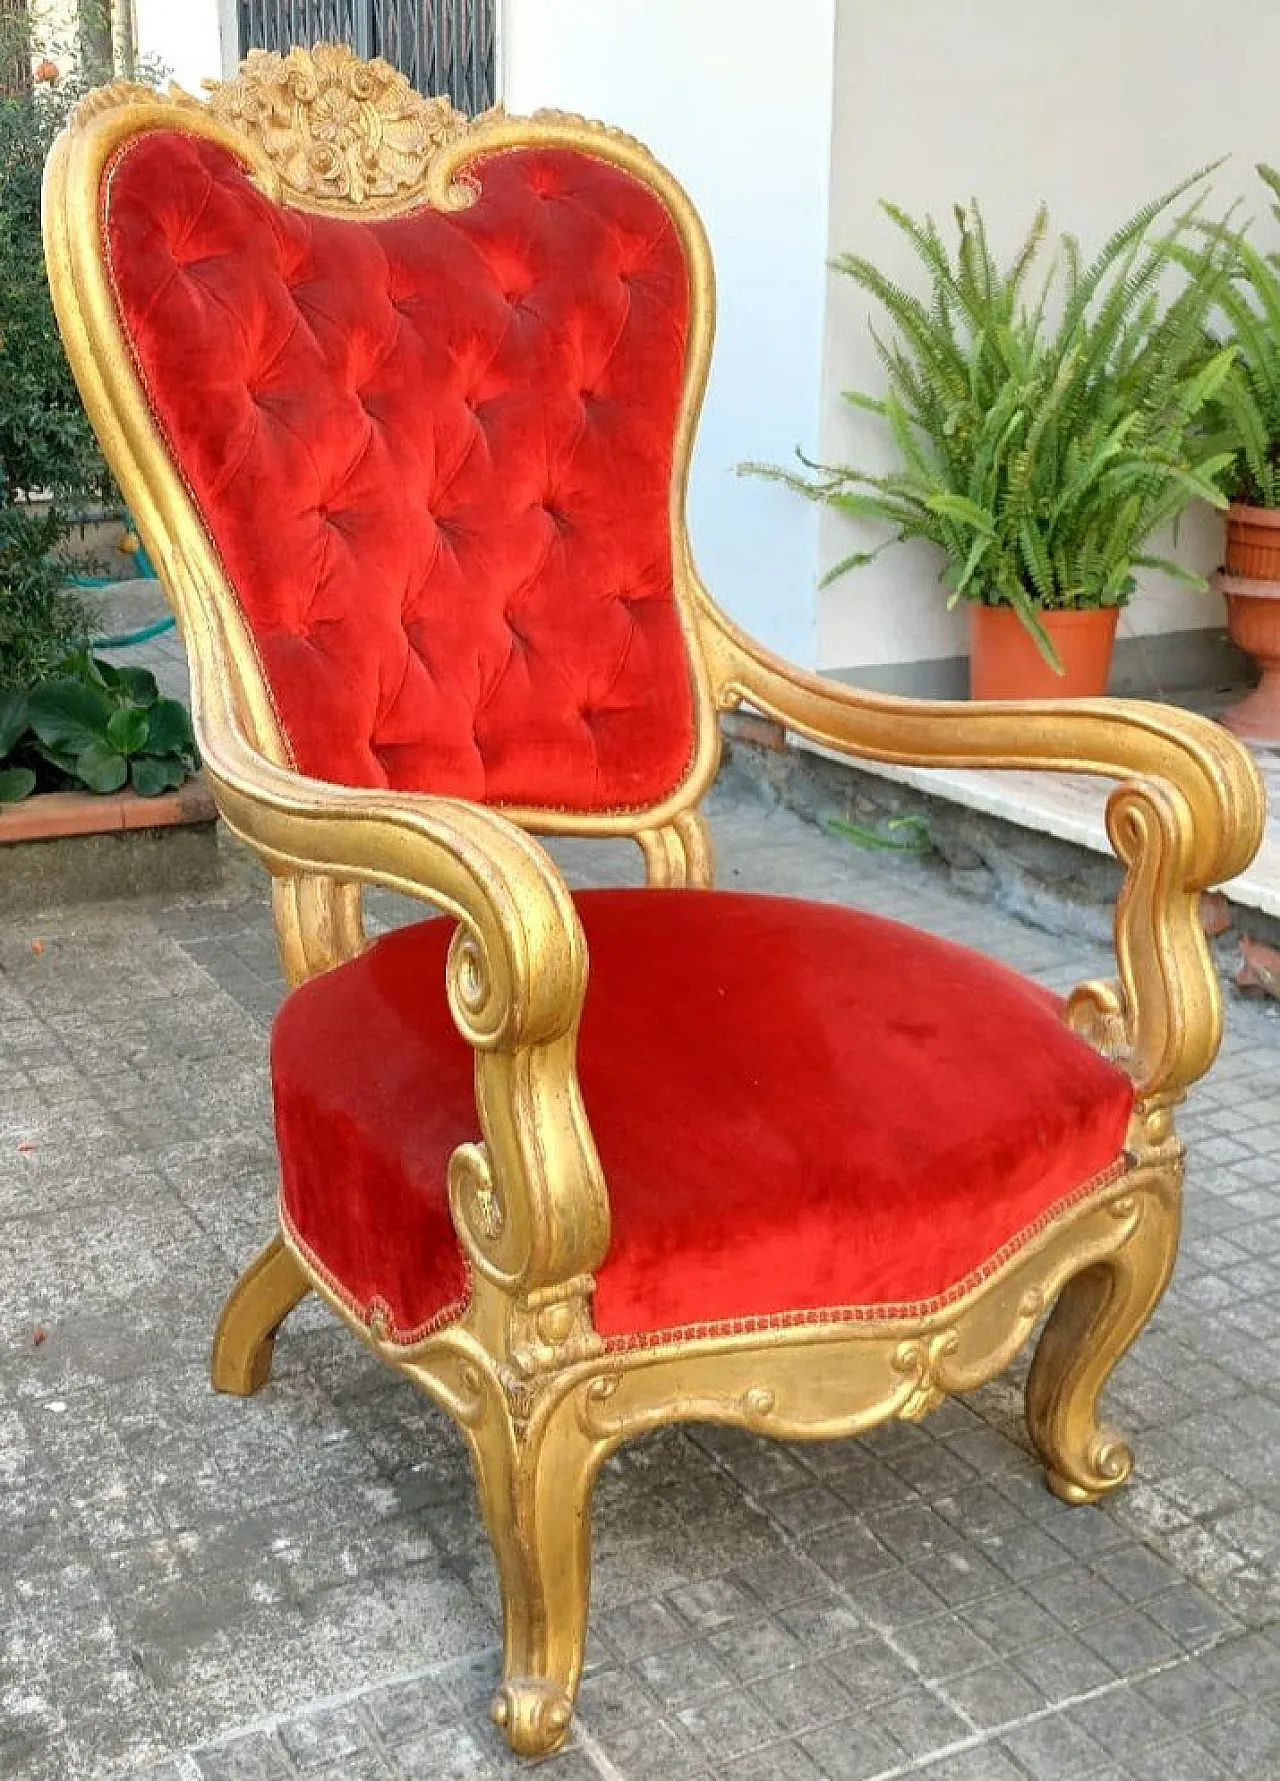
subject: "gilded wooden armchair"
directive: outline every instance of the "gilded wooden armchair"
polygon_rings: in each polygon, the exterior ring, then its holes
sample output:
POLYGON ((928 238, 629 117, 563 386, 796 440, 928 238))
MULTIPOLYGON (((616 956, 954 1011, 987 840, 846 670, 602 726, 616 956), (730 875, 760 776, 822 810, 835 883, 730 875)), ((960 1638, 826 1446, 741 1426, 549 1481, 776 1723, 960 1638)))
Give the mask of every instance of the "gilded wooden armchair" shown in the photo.
POLYGON ((1052 1307, 1029 1373, 1028 1422, 1054 1491, 1086 1503, 1125 1480, 1132 1454, 1097 1418, 1100 1388, 1163 1292, 1177 1251, 1181 1158, 1170 1111, 1219 1045, 1220 995, 1197 917, 1197 893, 1244 867, 1261 835, 1260 784, 1237 744, 1199 718, 1139 703, 936 706, 863 694, 791 669, 738 632, 699 582, 684 528, 685 478, 712 338, 712 265, 697 214, 674 179, 629 137, 566 115, 464 118, 341 48, 251 59, 205 102, 118 84, 86 99, 49 160, 46 247, 59 320, 90 415, 178 614, 191 660, 196 731, 223 818, 267 866, 288 996, 271 1045, 281 1176, 278 1232, 231 1293, 214 1342, 214 1385, 247 1394, 266 1383, 278 1326, 310 1289, 457 1421, 471 1453, 504 1601, 504 1662, 494 1714, 517 1752, 545 1753, 564 1737, 580 1672, 588 1600, 590 1492, 602 1460, 626 1438, 679 1419, 716 1420, 791 1439, 852 1436, 889 1417, 913 1417, 999 1373, 1052 1307), (966 950, 839 907, 711 891, 712 851, 698 806, 717 769, 719 712, 743 702, 844 753, 903 762, 1059 769, 1115 776, 1108 829, 1128 873, 1116 915, 1118 978, 1078 988, 1066 1004, 966 950), (650 889, 571 894, 532 832, 629 837, 642 848, 650 889), (362 884, 394 886, 445 912, 365 945, 362 884))

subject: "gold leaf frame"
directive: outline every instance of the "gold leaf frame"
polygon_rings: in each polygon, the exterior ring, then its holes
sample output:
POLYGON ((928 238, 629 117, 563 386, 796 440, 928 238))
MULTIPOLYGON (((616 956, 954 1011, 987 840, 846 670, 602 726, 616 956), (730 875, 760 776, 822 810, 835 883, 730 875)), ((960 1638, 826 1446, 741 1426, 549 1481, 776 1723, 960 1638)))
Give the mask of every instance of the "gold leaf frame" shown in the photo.
POLYGON ((624 1439, 677 1420, 716 1420, 795 1440, 853 1435, 891 1417, 913 1417, 1001 1372, 1052 1305, 1027 1384, 1028 1423, 1053 1488, 1070 1502, 1090 1501, 1128 1476, 1131 1453, 1097 1418, 1102 1385, 1164 1291, 1177 1252, 1183 1158, 1170 1110, 1214 1058, 1222 1030, 1219 989, 1197 914, 1199 892, 1240 872, 1259 846, 1264 811, 1260 781, 1245 751, 1205 720, 1158 706, 1107 701, 954 706, 871 695, 798 671, 762 649, 727 620, 697 576, 684 521, 688 467, 710 352, 715 288, 706 236, 686 193, 637 141, 605 126, 558 114, 464 120, 442 101, 421 99, 391 70, 332 45, 282 58, 257 52, 205 102, 122 83, 89 96, 54 149, 46 176, 46 249, 57 316, 86 406, 178 616, 191 663, 195 728, 221 815, 268 867, 283 971, 292 985, 358 954, 361 886, 373 882, 418 896, 458 920, 444 987, 455 1022, 475 1053, 478 1140, 454 1153, 447 1186, 475 1291, 459 1319, 413 1343, 396 1342, 377 1306, 362 1317, 283 1226, 231 1293, 214 1341, 213 1383, 246 1394, 266 1383, 277 1328, 308 1290, 319 1293, 366 1343, 445 1408, 468 1440, 505 1610, 503 1674, 494 1713, 516 1751, 542 1755, 563 1740, 580 1672, 588 1601, 590 1495, 601 1463, 624 1439), (656 807, 599 814, 485 808, 454 799, 354 790, 301 778, 290 762, 234 593, 148 408, 121 331, 102 258, 97 200, 104 167, 122 142, 161 126, 223 142, 274 201, 330 214, 392 215, 422 204, 455 209, 474 200, 466 169, 473 157, 538 142, 570 147, 621 166, 651 187, 671 214, 690 268, 691 327, 669 502, 676 588, 695 704, 697 741, 684 782, 656 807), (1068 1004, 1071 1023, 1132 1073, 1139 1093, 1122 1172, 1086 1195, 958 1299, 916 1311, 608 1349, 592 1326, 593 1273, 609 1250, 609 1198, 576 1079, 576 1035, 586 984, 586 946, 570 894, 533 832, 628 836, 641 846, 650 885, 709 885, 714 869, 700 805, 719 763, 718 712, 744 703, 845 754, 907 763, 1084 771, 1120 780, 1108 806, 1109 835, 1128 872, 1116 912, 1117 980, 1081 985, 1068 1004))

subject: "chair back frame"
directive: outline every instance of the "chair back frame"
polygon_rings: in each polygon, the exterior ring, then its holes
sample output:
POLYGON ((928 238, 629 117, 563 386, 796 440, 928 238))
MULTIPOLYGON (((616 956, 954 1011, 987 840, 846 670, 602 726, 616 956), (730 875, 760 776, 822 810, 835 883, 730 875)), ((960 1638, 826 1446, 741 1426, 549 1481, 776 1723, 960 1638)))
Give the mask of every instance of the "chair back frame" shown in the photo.
POLYGON ((394 218, 423 206, 454 212, 475 202, 467 163, 504 150, 537 147, 568 149, 611 162, 650 188, 669 214, 682 249, 689 279, 689 314, 683 385, 676 425, 668 506, 674 598, 685 646, 693 708, 694 746, 684 778, 661 802, 641 808, 592 811, 501 804, 505 817, 536 833, 631 837, 641 845, 652 883, 708 883, 712 870, 707 832, 695 812, 719 766, 719 719, 703 634, 703 592, 693 560, 685 515, 689 464, 710 361, 715 307, 713 263, 702 223, 686 192, 640 143, 618 130, 558 111, 513 119, 498 109, 469 120, 443 99, 425 99, 385 63, 362 61, 343 45, 319 45, 314 51, 252 52, 234 79, 210 83, 207 102, 172 86, 167 93, 125 80, 97 90, 82 102, 48 164, 44 207, 47 262, 66 348, 89 414, 170 601, 192 661, 193 711, 198 739, 227 718, 265 761, 287 767, 289 752, 247 623, 197 504, 155 420, 123 329, 102 246, 100 189, 113 154, 142 131, 172 130, 207 138, 234 153, 264 195, 281 206, 328 217, 394 218), (324 133, 337 96, 343 109, 337 132, 324 133), (210 692, 220 682, 229 708, 210 692))

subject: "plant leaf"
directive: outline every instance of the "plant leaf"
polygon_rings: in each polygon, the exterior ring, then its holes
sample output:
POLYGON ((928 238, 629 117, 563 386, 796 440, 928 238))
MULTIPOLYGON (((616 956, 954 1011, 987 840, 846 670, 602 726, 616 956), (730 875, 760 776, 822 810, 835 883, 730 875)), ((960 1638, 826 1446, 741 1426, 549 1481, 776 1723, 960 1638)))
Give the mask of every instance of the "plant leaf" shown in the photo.
POLYGON ((870 552, 854 552, 839 560, 823 573, 818 584, 820 588, 826 588, 846 573, 855 568, 865 566, 874 561, 880 553, 878 550, 870 552))
POLYGON ((20 689, 0 689, 0 760, 4 759, 13 749, 29 727, 28 694, 20 689))
POLYGON ((114 690, 119 683, 119 671, 111 664, 99 657, 93 657, 87 648, 74 652, 62 663, 60 675, 108 691, 114 690))
POLYGON ((113 713, 107 724, 107 740, 113 749, 126 756, 138 753, 148 742, 150 725, 148 713, 136 707, 123 707, 113 713))
POLYGON ((1134 566, 1153 569, 1182 585, 1200 592, 1207 591, 1209 585, 1205 577, 1190 570, 1184 564, 1164 556, 1143 554, 1133 559, 1134 566))
POLYGON ((828 825, 832 831, 869 850, 926 853, 932 852, 932 844, 927 825, 923 818, 914 815, 889 820, 881 831, 840 817, 830 817, 828 825))
POLYGON ((188 712, 180 702, 170 699, 159 699, 145 715, 146 723, 145 749, 148 754, 162 756, 189 756, 193 747, 193 736, 188 712))
POLYGON ((42 742, 52 749, 69 751, 77 755, 93 744, 103 742, 113 709, 112 701, 103 690, 71 679, 56 679, 41 683, 29 696, 29 715, 31 727, 42 742))
POLYGON ((37 739, 33 744, 34 752, 41 758, 61 772, 74 777, 76 757, 71 751, 51 749, 37 739))
POLYGON ((153 673, 143 668, 129 666, 118 669, 118 684, 134 704, 148 708, 154 705, 159 697, 158 684, 153 673))
POLYGON ((965 495, 944 491, 929 496, 927 504, 932 511, 958 520, 973 530, 988 538, 995 536, 996 527, 992 516, 965 495))
POLYGON ((108 794, 121 789, 127 781, 129 771, 127 759, 106 742, 96 740, 77 754, 74 769, 75 776, 91 791, 100 794, 108 794))
POLYGON ((887 415, 887 407, 884 400, 856 390, 844 390, 842 394, 843 400, 855 407, 883 417, 887 415))
POLYGON ((0 768, 0 804, 19 802, 31 794, 36 784, 36 773, 30 769, 23 767, 0 768))
POLYGON ((133 759, 129 768, 132 787, 141 797, 153 797, 172 789, 177 789, 183 782, 186 776, 184 768, 178 761, 160 759, 146 754, 133 759))

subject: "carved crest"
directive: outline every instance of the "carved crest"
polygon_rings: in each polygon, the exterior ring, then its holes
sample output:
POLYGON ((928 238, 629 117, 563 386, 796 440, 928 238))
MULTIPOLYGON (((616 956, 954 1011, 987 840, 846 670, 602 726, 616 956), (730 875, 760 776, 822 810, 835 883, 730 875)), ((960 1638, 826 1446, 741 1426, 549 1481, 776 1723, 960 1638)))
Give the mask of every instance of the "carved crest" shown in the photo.
MULTIPOLYGON (((308 49, 298 46, 285 54, 252 49, 230 80, 204 82, 205 102, 173 83, 163 92, 135 81, 117 80, 91 91, 72 111, 69 127, 82 130, 102 114, 121 108, 166 105, 199 112, 250 143, 269 164, 278 184, 272 195, 310 210, 361 208, 375 215, 400 209, 428 187, 431 164, 441 148, 505 120, 501 104, 472 118, 455 108, 447 97, 418 94, 405 76, 383 59, 364 60, 346 43, 321 42, 308 49)), ((645 146, 616 128, 566 112, 541 109, 524 123, 571 137, 605 138, 648 155, 645 146)), ((477 188, 464 174, 436 201, 455 209, 473 202, 477 188)))
POLYGON ((403 75, 382 59, 364 61, 346 44, 322 43, 309 50, 297 46, 287 54, 252 50, 232 80, 206 83, 209 111, 219 122, 255 140, 278 172, 286 196, 305 200, 359 205, 367 199, 387 199, 422 182, 432 153, 469 130, 471 121, 444 97, 426 98, 415 91, 403 75))

